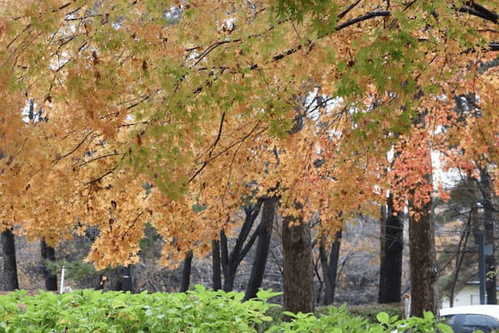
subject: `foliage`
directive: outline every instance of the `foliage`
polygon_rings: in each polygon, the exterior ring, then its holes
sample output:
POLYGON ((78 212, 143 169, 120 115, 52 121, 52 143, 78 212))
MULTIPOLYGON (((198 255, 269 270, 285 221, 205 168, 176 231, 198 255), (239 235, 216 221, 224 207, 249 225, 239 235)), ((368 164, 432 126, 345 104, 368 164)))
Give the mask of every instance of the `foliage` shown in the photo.
POLYGON ((377 313, 377 323, 373 323, 364 318, 352 315, 347 311, 345 306, 338 308, 332 307, 328 309, 328 312, 316 317, 311 314, 306 314, 300 313, 296 314, 290 313, 284 313, 293 318, 293 321, 284 323, 270 328, 269 332, 309 332, 358 333, 406 332, 419 333, 431 333, 436 332, 449 333, 453 332, 451 328, 445 324, 439 323, 431 313, 425 313, 424 318, 412 317, 401 321, 397 316, 391 316, 384 312, 377 313))
POLYGON ((431 313, 426 313, 424 318, 410 318, 402 321, 381 311, 377 316, 377 323, 349 313, 344 306, 339 308, 331 307, 317 317, 312 314, 283 313, 293 319, 289 322, 280 321, 281 312, 273 311, 279 306, 268 304, 268 299, 278 294, 266 291, 260 291, 257 299, 241 302, 244 294, 235 292, 209 291, 198 285, 195 290, 186 293, 162 294, 108 292, 104 293, 90 290, 83 290, 61 295, 45 292, 30 297, 23 290, 0 297, 0 332, 4 333, 24 331, 28 332, 127 332, 131 333, 148 332, 294 332, 378 333, 394 331, 420 333, 438 332, 446 333, 453 332, 445 325, 437 322, 431 313), (280 318, 270 317, 271 312, 280 318))
POLYGON ((106 270, 100 271, 96 271, 93 265, 85 262, 79 261, 72 261, 59 260, 55 261, 45 261, 45 266, 51 273, 56 275, 60 273, 63 266, 65 270, 65 278, 69 280, 79 281, 98 276, 107 272, 106 270))
POLYGON ((100 230, 87 258, 99 268, 136 262, 147 223, 153 225, 164 240, 163 264, 177 264, 189 250, 205 255, 221 229, 232 231, 237 223, 232 217, 246 199, 278 194, 281 214, 305 220, 320 211, 322 232, 332 236, 345 220, 361 211, 376 215, 385 189, 395 186, 400 201, 411 200, 416 206, 428 203, 432 188, 424 178, 429 170, 428 149, 447 149, 450 140, 466 154, 455 163, 463 166, 478 155, 491 165, 498 162, 496 139, 498 125, 496 81, 479 72, 479 64, 492 58, 488 44, 496 25, 487 8, 472 1, 328 1, 322 0, 186 1, 75 1, 49 0, 41 2, 8 0, 0 2, 0 230, 14 225, 31 239, 44 238, 50 246, 93 228, 100 230), (453 96, 471 90, 479 92, 483 118, 463 124, 451 116, 453 96), (405 153, 387 176, 386 153, 395 145, 405 153), (442 126, 455 129, 443 135, 432 135, 442 126), (428 120, 422 126, 419 117, 428 120))
POLYGON ((161 332, 255 332, 255 325, 272 319, 264 313, 273 306, 265 301, 277 293, 260 291, 258 298, 242 303, 243 293, 229 293, 209 291, 198 285, 195 290, 186 293, 168 294, 152 294, 144 293, 132 295, 128 293, 112 292, 105 293, 89 290, 84 290, 60 295, 44 292, 32 297, 21 291, 0 297, 0 333, 16 332, 114 332, 118 333, 161 332))
POLYGON ((348 311, 353 315, 361 317, 367 319, 372 322, 377 322, 377 317, 376 317, 378 313, 383 312, 387 313, 391 317, 396 316, 399 318, 403 318, 404 310, 401 303, 393 303, 391 304, 372 304, 360 305, 348 306, 348 311))

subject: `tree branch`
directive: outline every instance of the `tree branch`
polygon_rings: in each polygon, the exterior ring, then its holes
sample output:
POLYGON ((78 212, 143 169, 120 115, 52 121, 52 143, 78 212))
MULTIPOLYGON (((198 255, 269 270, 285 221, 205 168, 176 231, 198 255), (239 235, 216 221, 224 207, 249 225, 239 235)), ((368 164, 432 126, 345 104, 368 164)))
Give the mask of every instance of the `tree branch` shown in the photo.
POLYGON ((337 26, 334 30, 339 31, 347 27, 366 20, 377 17, 383 17, 390 16, 392 12, 388 11, 373 11, 361 16, 357 17, 337 26))

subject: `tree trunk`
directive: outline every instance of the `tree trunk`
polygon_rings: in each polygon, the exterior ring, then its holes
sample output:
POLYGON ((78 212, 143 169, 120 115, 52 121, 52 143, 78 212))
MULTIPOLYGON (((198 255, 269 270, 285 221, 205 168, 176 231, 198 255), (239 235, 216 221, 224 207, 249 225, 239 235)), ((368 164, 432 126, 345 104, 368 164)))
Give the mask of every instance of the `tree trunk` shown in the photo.
POLYGON ((269 252, 271 239, 277 204, 277 200, 275 197, 271 197, 264 200, 261 219, 262 219, 259 229, 258 240, 253 264, 244 299, 247 300, 255 297, 262 283, 264 275, 269 252))
MULTIPOLYGON (((44 266, 49 261, 55 261, 55 250, 54 248, 47 245, 45 241, 41 241, 41 255, 44 262, 44 266)), ((44 269, 45 283, 46 289, 50 291, 57 291, 57 275, 56 275, 52 273, 45 267, 44 269)))
POLYGON ((495 248, 495 237, 494 233, 495 225, 495 212, 493 204, 493 188, 491 179, 488 171, 484 168, 480 168, 480 190, 483 196, 484 220, 485 242, 485 254, 486 276, 486 284, 487 304, 497 304, 497 284, 496 271, 495 248))
POLYGON ((128 266, 117 269, 119 275, 118 279, 117 290, 120 291, 124 291, 133 292, 133 286, 132 265, 128 265, 128 266))
POLYGON ((122 266, 111 269, 108 269, 101 275, 100 280, 99 287, 97 288, 106 291, 128 291, 127 283, 129 285, 131 281, 125 282, 124 277, 130 275, 131 278, 131 272, 129 267, 120 267, 122 266))
POLYGON ((255 205, 251 205, 244 208, 245 214, 245 219, 234 245, 233 249, 229 253, 228 244, 228 240, 223 229, 220 231, 220 239, 221 262, 224 278, 223 291, 233 291, 235 279, 238 267, 253 245, 257 238, 261 225, 250 235, 254 223, 258 216, 263 203, 263 199, 259 199, 255 205))
POLYGON ((418 209, 415 213, 420 214, 418 220, 411 220, 409 227, 410 251, 411 300, 411 315, 422 317, 425 311, 430 311, 436 314, 438 310, 438 299, 436 287, 437 276, 434 231, 434 226, 432 218, 432 200, 421 209, 418 209))
POLYGON ((284 295, 284 306, 285 310, 296 313, 301 312, 306 313, 310 313, 314 311, 313 267, 313 261, 311 239, 311 234, 309 226, 301 220, 295 222, 295 218, 287 217, 283 219, 282 234, 283 258, 283 274, 284 284, 283 289, 284 295), (298 222, 298 225, 292 224, 298 222))
POLYGON ((221 258, 222 268, 224 280, 223 283, 223 290, 228 292, 233 290, 236 270, 237 267, 234 267, 233 263, 230 259, 233 257, 229 255, 228 244, 228 240, 223 229, 220 233, 220 238, 221 258))
POLYGON ((393 207, 393 194, 390 194, 387 200, 386 213, 381 224, 381 250, 380 275, 378 303, 390 303, 401 302, 401 287, 402 267, 403 245, 403 222, 402 218, 398 212, 394 212, 393 207))
POLYGON ((191 249, 186 255, 183 266, 182 277, 180 292, 185 292, 189 289, 191 272, 192 265, 193 253, 191 249))
POLYGON ((221 266, 220 251, 220 247, 219 240, 212 240, 212 273, 213 289, 215 290, 219 290, 222 288, 221 277, 221 266))
POLYGON ((331 247, 330 252, 328 258, 326 251, 325 244, 321 241, 319 252, 324 281, 325 283, 325 290, 324 305, 328 305, 333 304, 335 295, 338 267, 339 257, 341 244, 342 234, 342 229, 336 232, 335 239, 331 247))
POLYGON ((461 268, 462 264, 464 260, 465 252, 470 233, 472 221, 474 220, 475 216, 474 207, 470 212, 469 217, 459 241, 457 249, 456 258, 456 264, 454 272, 453 278, 450 289, 449 303, 450 307, 454 306, 455 291, 461 268))
POLYGON ((2 290, 9 291, 19 289, 18 277, 17 272, 16 252, 15 245, 15 236, 11 229, 7 229, 1 233, 1 241, 3 257, 3 263, 1 280, 3 282, 1 286, 2 290))

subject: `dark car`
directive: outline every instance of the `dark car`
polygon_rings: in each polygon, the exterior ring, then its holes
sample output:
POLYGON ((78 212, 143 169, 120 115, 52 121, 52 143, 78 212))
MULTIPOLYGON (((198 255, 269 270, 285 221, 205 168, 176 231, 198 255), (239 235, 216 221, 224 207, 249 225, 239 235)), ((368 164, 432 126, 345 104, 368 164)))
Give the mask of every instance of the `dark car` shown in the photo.
POLYGON ((455 333, 472 333, 476 331, 481 331, 484 333, 488 333, 499 332, 499 305, 474 305, 470 306, 463 306, 443 309, 440 311, 440 315, 453 329, 455 333))

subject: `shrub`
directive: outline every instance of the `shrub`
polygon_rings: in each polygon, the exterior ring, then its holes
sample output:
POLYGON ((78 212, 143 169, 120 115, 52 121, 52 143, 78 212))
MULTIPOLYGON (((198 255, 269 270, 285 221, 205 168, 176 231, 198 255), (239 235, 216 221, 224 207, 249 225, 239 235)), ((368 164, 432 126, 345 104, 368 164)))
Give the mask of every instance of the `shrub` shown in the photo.
POLYGON ((365 318, 353 315, 348 312, 346 306, 337 308, 331 307, 317 317, 311 314, 306 314, 300 313, 296 314, 285 312, 283 313, 295 319, 290 322, 284 322, 271 327, 267 332, 276 333, 300 333, 317 332, 340 333, 398 333, 433 333, 437 332, 446 333, 453 333, 452 329, 445 324, 438 322, 432 313, 426 312, 423 318, 414 317, 403 320, 399 320, 398 316, 391 316, 385 312, 381 312, 377 314, 377 323, 374 323, 365 318))
POLYGON ((233 292, 229 293, 209 291, 198 285, 195 290, 186 293, 154 294, 143 293, 134 295, 127 293, 84 290, 61 295, 44 292, 32 297, 21 291, 0 297, 0 333, 21 332, 70 332, 81 333, 85 332, 134 333, 151 332, 255 332, 256 324, 272 320, 264 313, 273 306, 265 301, 276 293, 261 291, 256 299, 241 303, 244 294, 233 292))
POLYGON ((409 332, 414 333, 453 332, 448 326, 437 322, 432 313, 426 313, 423 318, 411 318, 399 321, 398 316, 382 312, 376 315, 377 323, 349 313, 345 306, 339 308, 331 307, 324 310, 319 315, 284 312, 280 307, 266 302, 269 298, 278 294, 267 291, 258 292, 258 298, 242 303, 243 293, 216 291, 210 291, 198 285, 195 290, 184 293, 148 293, 134 294, 118 292, 103 292, 91 290, 83 290, 61 295, 48 292, 43 292, 35 296, 30 296, 23 290, 0 297, 0 333, 26 332, 35 333, 47 332, 54 333, 74 333, 100 332, 118 333, 193 332, 200 333, 209 332, 244 333, 249 332, 294 333, 324 332, 339 333, 400 333, 409 332), (293 319, 289 322, 284 322, 280 319, 285 315, 293 319))
POLYGON ((404 311, 403 304, 401 303, 377 304, 378 303, 374 304, 358 305, 348 307, 349 312, 354 315, 362 317, 367 319, 372 322, 377 322, 377 314, 381 312, 385 312, 392 317, 395 316, 399 318, 403 318, 404 311))

